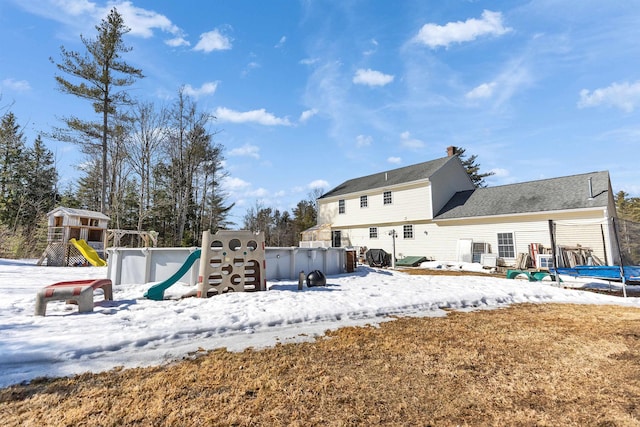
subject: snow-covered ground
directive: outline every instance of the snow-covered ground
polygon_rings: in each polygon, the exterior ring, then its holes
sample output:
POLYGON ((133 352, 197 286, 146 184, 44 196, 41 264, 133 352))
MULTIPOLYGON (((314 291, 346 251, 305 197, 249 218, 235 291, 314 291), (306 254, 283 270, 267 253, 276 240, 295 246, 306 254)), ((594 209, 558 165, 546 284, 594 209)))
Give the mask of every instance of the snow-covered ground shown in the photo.
MULTIPOLYGON (((88 371, 97 372, 120 366, 128 367, 157 365, 185 357, 194 351, 224 347, 233 350, 311 339, 327 330, 350 325, 374 324, 387 320, 389 315, 416 316, 443 316, 446 309, 466 310, 495 308, 517 303, 543 303, 614 304, 640 307, 640 299, 618 297, 556 287, 550 282, 534 283, 525 281, 473 276, 412 276, 398 271, 375 269, 360 265, 355 273, 328 277, 327 286, 298 289, 298 281, 269 281, 267 292, 249 293, 229 293, 206 299, 178 298, 193 289, 189 285, 179 283, 165 291, 165 301, 153 301, 142 298, 150 284, 124 284, 114 288, 114 301, 104 301, 97 295, 94 313, 77 313, 77 307, 61 302, 49 302, 46 317, 34 315, 36 293, 41 287, 60 281, 106 277, 106 267, 38 267, 33 260, 16 261, 0 259, 0 388, 42 376, 65 376, 88 371)), ((606 282, 565 278, 565 286, 610 288, 606 282)), ((451 263, 429 263, 424 266, 462 270, 476 270, 478 265, 451 263)))

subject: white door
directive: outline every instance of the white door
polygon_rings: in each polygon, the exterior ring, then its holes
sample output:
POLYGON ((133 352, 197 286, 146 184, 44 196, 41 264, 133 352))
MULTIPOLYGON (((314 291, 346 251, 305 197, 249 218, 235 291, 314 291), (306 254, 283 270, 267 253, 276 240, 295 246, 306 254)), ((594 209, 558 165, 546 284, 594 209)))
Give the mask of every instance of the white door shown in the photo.
POLYGON ((457 242, 457 262, 465 262, 472 263, 472 239, 459 239, 457 242))

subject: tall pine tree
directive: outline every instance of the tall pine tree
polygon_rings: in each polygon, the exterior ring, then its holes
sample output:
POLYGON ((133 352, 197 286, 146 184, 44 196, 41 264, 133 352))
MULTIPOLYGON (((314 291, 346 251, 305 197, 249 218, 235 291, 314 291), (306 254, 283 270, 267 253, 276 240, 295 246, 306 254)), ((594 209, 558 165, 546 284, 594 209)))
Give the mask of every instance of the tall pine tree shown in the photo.
POLYGON ((476 162, 477 158, 477 155, 472 155, 468 157, 465 155, 466 150, 460 147, 456 147, 455 151, 455 155, 459 157, 469 176, 474 184, 478 187, 486 187, 486 184, 484 180, 486 178, 494 175, 494 172, 488 172, 484 173, 480 172, 480 165, 476 162))
POLYGON ((28 173, 25 174, 25 187, 23 193, 25 202, 22 214, 22 221, 24 226, 30 231, 44 218, 46 213, 54 208, 56 196, 56 189, 58 174, 55 165, 53 153, 47 149, 39 135, 34 142, 33 146, 27 152, 25 163, 28 173))
POLYGON ((74 78, 74 82, 60 75, 55 76, 59 89, 63 92, 91 101, 95 112, 101 115, 102 120, 98 122, 87 121, 76 117, 68 117, 63 119, 67 127, 67 131, 63 130, 55 135, 60 139, 84 145, 88 152, 93 151, 92 145, 100 148, 101 173, 100 212, 107 213, 108 167, 109 138, 111 131, 110 118, 116 114, 117 105, 132 104, 126 91, 118 91, 118 88, 130 86, 139 78, 143 77, 141 70, 137 69, 122 61, 121 56, 132 49, 124 45, 123 38, 130 30, 124 23, 122 17, 114 7, 96 28, 98 34, 95 40, 81 36, 81 40, 87 51, 84 55, 75 51, 69 51, 61 47, 61 62, 56 63, 57 69, 74 78))
POLYGON ((15 116, 13 113, 9 112, 3 115, 0 121, 0 221, 14 230, 17 226, 20 213, 23 191, 25 184, 25 177, 26 169, 24 164, 25 156, 25 139, 15 116))

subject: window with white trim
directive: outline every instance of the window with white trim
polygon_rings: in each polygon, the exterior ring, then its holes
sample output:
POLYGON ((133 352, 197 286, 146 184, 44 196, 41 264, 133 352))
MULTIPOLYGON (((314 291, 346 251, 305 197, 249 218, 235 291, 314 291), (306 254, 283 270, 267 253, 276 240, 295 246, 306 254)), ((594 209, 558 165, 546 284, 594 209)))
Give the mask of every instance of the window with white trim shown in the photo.
POLYGON ((378 228, 376 227, 370 227, 369 230, 369 238, 372 239, 377 239, 378 237, 378 228))
POLYGON ((414 238, 414 234, 413 225, 404 225, 403 228, 403 238, 406 239, 412 239, 414 238))
POLYGON ((515 249, 514 238, 513 233, 497 233, 498 245, 498 256, 502 258, 515 258, 515 249))
POLYGON ((392 192, 390 191, 385 191, 383 194, 383 205, 387 205, 392 204, 392 192))
POLYGON ((368 196, 366 195, 362 195, 364 196, 360 196, 360 206, 361 208, 365 208, 368 207, 368 196))
POLYGON ((345 201, 344 199, 340 199, 338 202, 338 212, 339 214, 343 214, 346 212, 345 205, 345 201))

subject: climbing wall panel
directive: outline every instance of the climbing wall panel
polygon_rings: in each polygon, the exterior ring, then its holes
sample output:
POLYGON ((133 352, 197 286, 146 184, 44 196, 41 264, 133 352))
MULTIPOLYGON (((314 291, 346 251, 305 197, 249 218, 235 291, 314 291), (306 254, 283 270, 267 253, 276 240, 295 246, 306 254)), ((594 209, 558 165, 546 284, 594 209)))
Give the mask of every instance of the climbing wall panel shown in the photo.
POLYGON ((204 298, 228 292, 241 292, 266 290, 265 258, 265 245, 263 232, 256 233, 248 231, 226 231, 222 230, 214 234, 204 231, 202 241, 202 251, 197 296, 204 298))

